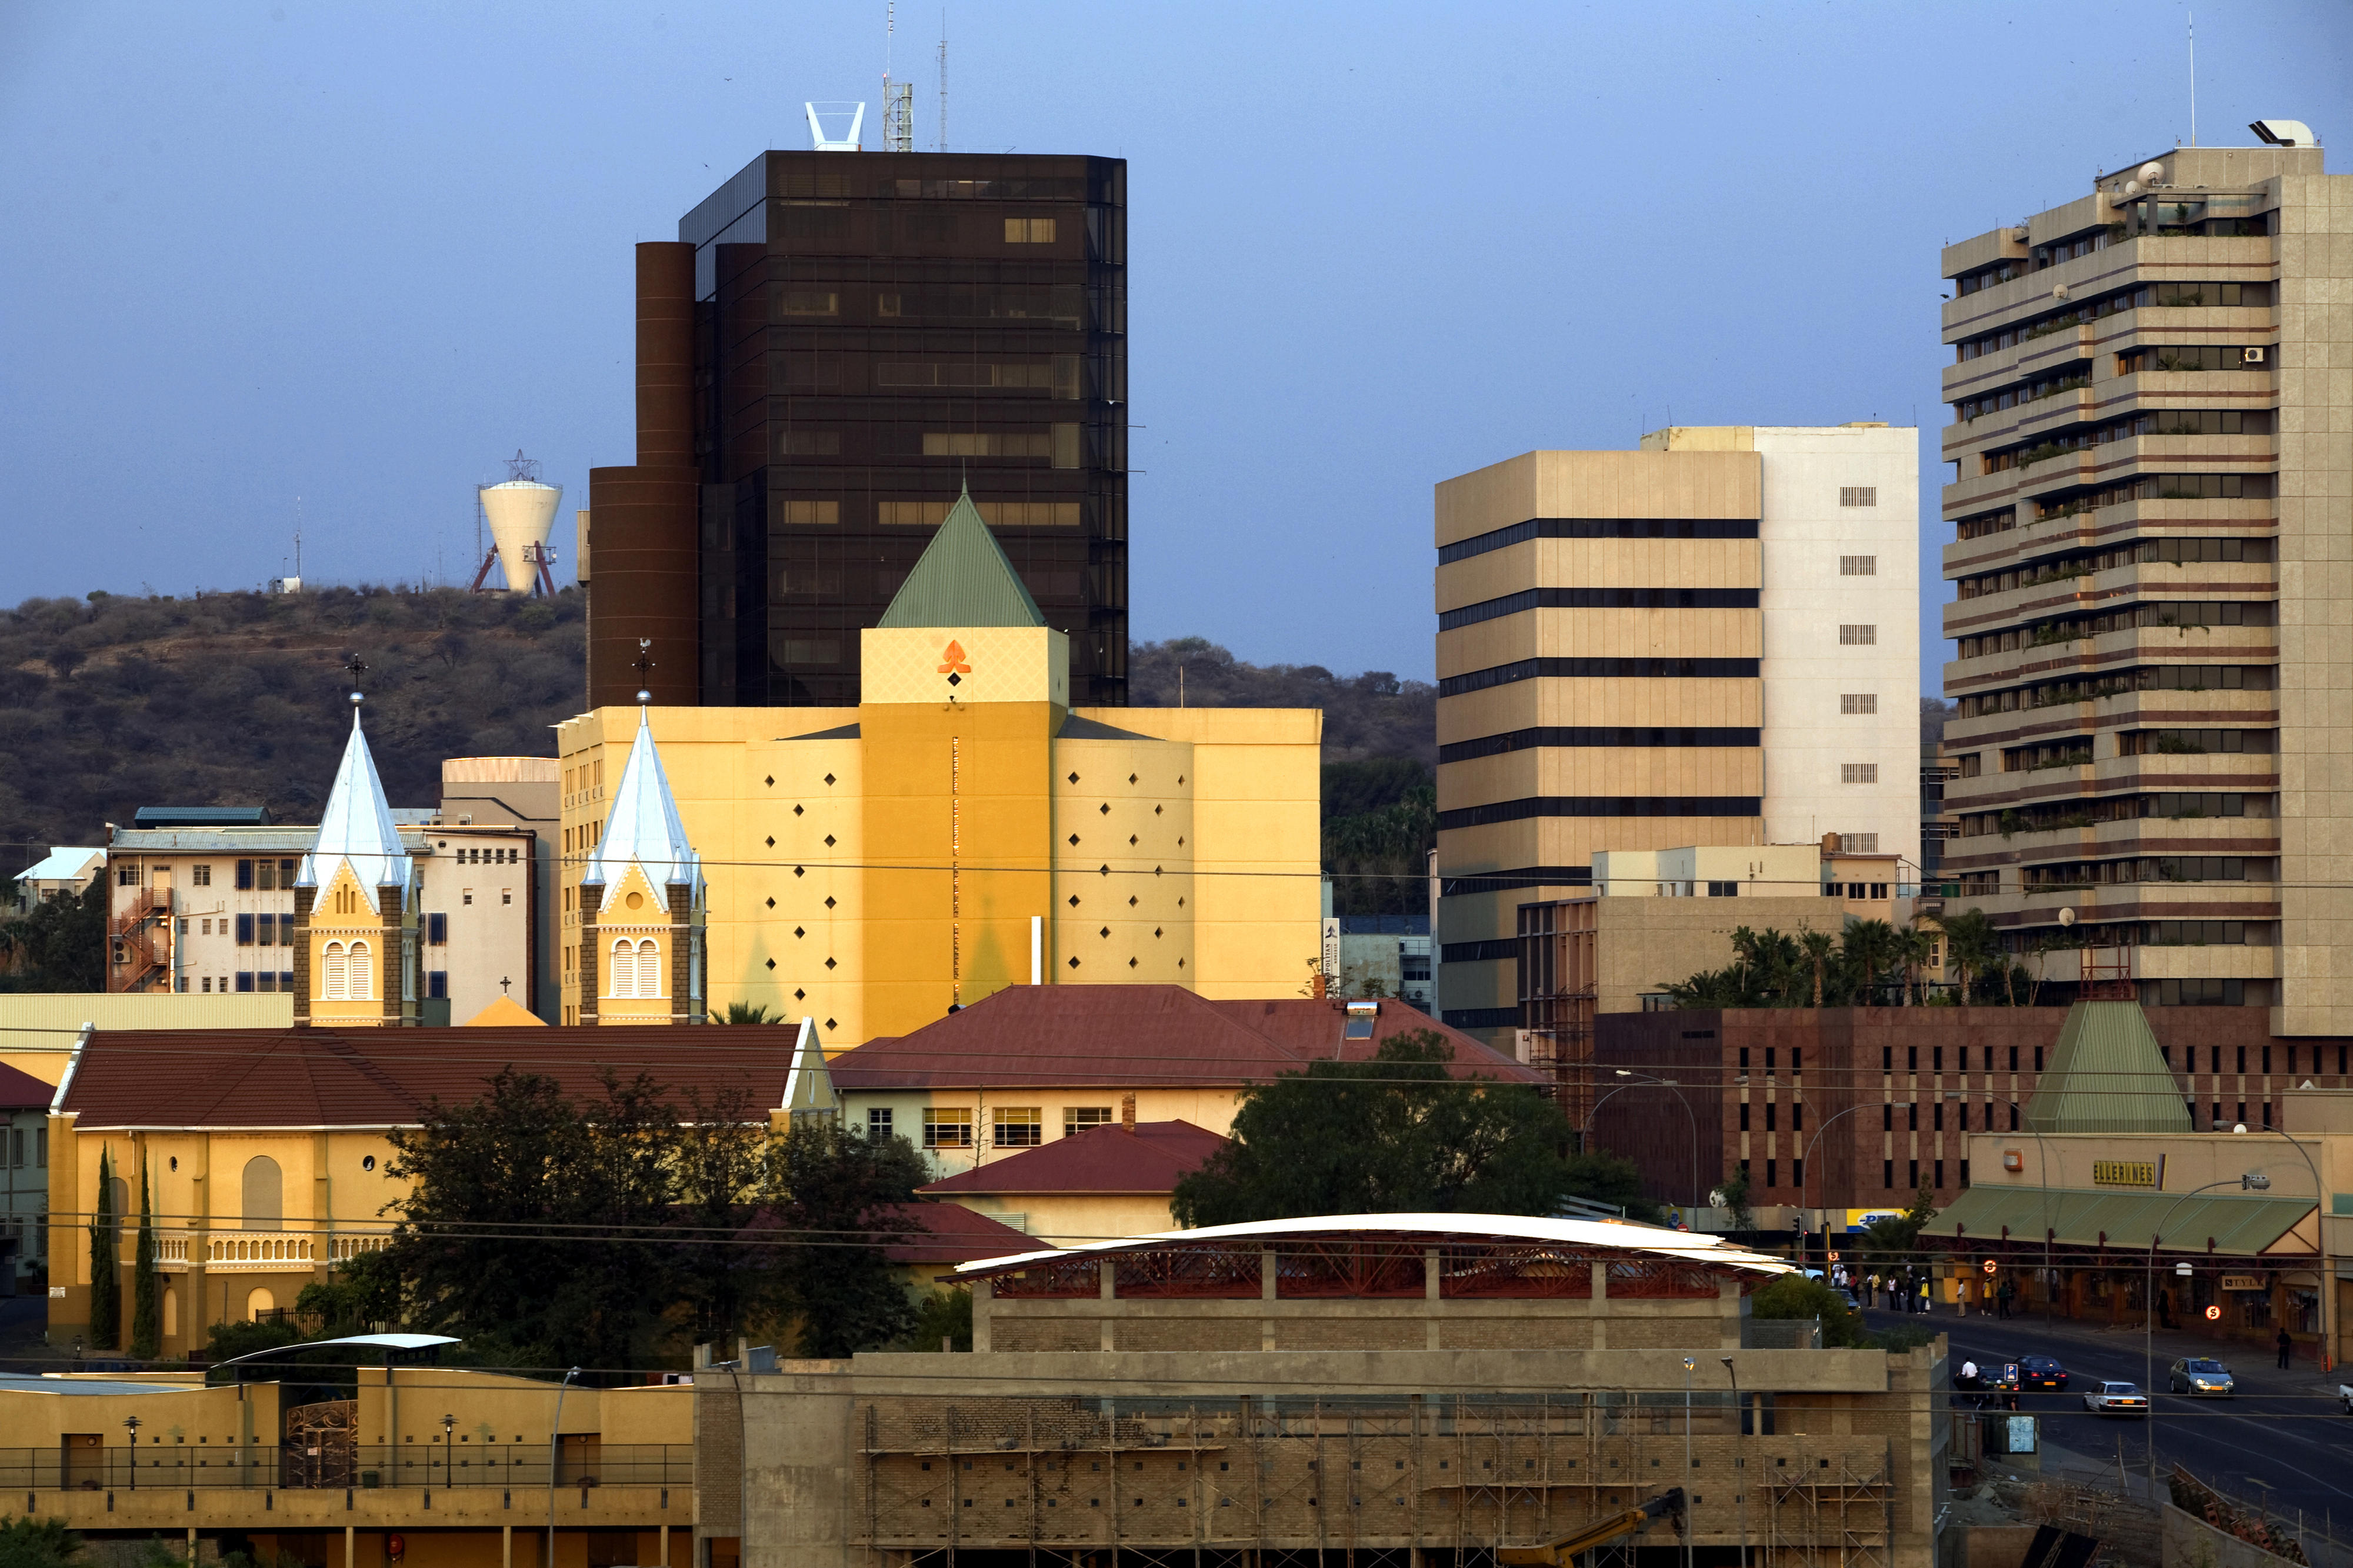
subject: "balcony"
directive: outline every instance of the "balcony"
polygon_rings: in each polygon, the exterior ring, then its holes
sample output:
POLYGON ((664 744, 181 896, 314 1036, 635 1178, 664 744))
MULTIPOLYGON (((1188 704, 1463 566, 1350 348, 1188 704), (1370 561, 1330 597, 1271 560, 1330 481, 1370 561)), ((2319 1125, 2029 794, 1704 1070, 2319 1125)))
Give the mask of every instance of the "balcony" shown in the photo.
POLYGON ((348 1262, 365 1252, 382 1250, 391 1238, 385 1233, 233 1230, 195 1231, 182 1229, 158 1232, 158 1268, 164 1272, 185 1273, 196 1265, 212 1273, 289 1273, 348 1262))

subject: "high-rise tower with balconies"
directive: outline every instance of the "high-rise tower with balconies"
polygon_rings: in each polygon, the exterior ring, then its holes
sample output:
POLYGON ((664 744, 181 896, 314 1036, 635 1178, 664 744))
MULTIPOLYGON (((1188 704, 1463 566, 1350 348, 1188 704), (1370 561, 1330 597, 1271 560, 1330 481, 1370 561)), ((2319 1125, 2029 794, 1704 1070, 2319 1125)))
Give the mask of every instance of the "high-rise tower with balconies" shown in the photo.
MULTIPOLYGON (((2288 145, 2178 149, 2099 178, 2083 197, 1946 248, 1948 429, 1945 574, 1958 586, 1945 627, 1957 645, 1945 686, 1957 704, 1945 747, 1959 766, 1946 796, 1959 826, 1942 865, 1954 909, 1983 908, 2019 953, 2085 944, 2127 959, 2144 1004, 2269 1006, 2275 1035, 2343 1034, 2353 1016, 2353 176, 2329 174, 2302 126, 2265 121, 2288 145)), ((2074 959, 2046 961, 2053 979, 2075 980, 2074 959)))

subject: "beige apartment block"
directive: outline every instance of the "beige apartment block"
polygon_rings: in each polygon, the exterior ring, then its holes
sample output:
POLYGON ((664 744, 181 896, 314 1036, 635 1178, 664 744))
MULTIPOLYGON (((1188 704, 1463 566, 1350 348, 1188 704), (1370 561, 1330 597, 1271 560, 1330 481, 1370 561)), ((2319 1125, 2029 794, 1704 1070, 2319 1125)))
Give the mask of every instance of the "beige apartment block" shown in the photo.
POLYGON ((1638 452, 1535 451, 1440 484, 1436 498, 1439 726, 1439 1004, 1444 1021, 1502 1045, 1524 1026, 1516 975, 1518 909, 1573 897, 1591 884, 1596 854, 1692 846, 1816 846, 1835 832, 1852 851, 1896 857, 1904 881, 1916 880, 1916 433, 1870 422, 1826 427, 1674 427, 1645 437, 1638 452))
POLYGON ((2316 145, 2177 149, 2100 176, 2083 197, 1946 248, 1948 428, 1944 574, 1958 587, 1944 629, 1957 644, 1945 683, 1959 711, 1947 731, 1947 808, 1957 821, 1942 879, 1999 921, 2017 952, 2081 940, 2126 948, 2143 1004, 2266 1006, 2278 1036, 2343 1034, 2353 999, 2353 640, 2343 626, 2353 574, 2353 176, 2327 174, 2316 145))

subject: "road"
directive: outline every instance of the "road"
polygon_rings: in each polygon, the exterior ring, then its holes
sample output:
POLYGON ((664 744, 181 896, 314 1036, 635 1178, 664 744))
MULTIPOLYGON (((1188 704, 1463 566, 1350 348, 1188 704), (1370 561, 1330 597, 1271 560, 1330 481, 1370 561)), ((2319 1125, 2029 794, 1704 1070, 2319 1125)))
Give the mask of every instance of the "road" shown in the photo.
POLYGON ((2232 1399, 2195 1399, 2156 1392, 2153 1421, 2094 1416, 2083 1410, 2082 1394, 2100 1380, 2144 1382, 2144 1341, 2139 1332, 2102 1332, 2089 1325, 2020 1317, 2008 1321, 1942 1311, 1924 1319, 1873 1310, 1865 1315, 1873 1328, 1923 1321, 1951 1336, 1951 1367, 1973 1359, 1981 1368, 2033 1354, 2053 1356, 2074 1375, 2067 1392, 2022 1394, 2020 1409, 2043 1415, 2044 1441, 2113 1465, 2120 1441, 2127 1468, 2146 1475, 2150 1435, 2154 1431, 2160 1478, 2178 1461, 2193 1475, 2238 1498, 2268 1502, 2292 1520, 2299 1508, 2314 1521, 2327 1521, 2337 1539, 2353 1542, 2353 1418, 2343 1414, 2335 1394, 2338 1376, 2318 1373, 2307 1361, 2282 1373, 2264 1346, 2216 1348, 2210 1342, 2159 1330, 2153 1337, 2155 1383, 2161 1392, 2169 1363, 2183 1355, 2214 1354, 2232 1370, 2239 1392, 2232 1399))

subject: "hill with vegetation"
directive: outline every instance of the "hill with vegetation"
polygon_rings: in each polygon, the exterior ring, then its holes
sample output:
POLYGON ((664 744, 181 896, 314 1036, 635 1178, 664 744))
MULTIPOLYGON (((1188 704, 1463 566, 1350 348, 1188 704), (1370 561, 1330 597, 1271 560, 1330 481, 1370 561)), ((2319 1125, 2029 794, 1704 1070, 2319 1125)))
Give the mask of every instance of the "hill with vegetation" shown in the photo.
POLYGON ((138 598, 93 592, 87 599, 33 599, 0 615, 0 846, 19 868, 53 844, 103 845, 106 822, 128 825, 142 805, 264 805, 280 822, 313 821, 332 779, 350 724, 348 658, 364 661, 370 745, 394 806, 436 805, 445 756, 551 753, 550 725, 578 711, 584 700, 584 601, 575 590, 547 599, 361 587, 278 595, 247 592, 138 598))
MULTIPOLYGON (((368 735, 388 797, 396 807, 437 805, 443 757, 551 752, 550 726, 579 711, 584 699, 584 603, 575 590, 544 600, 361 586, 279 595, 250 592, 142 597, 94 593, 86 599, 33 599, 0 615, 0 851, 12 873, 57 844, 103 844, 106 823, 128 824, 142 805, 263 805, 281 822, 314 821, 349 731, 350 658, 364 662, 368 735)), ((1316 707, 1324 712, 1325 856, 1341 879, 1343 912, 1423 910, 1422 859, 1434 839, 1435 688, 1378 670, 1344 677, 1319 666, 1253 665, 1201 638, 1138 644, 1130 658, 1134 701, 1154 707, 1184 701, 1199 706, 1316 707)))

